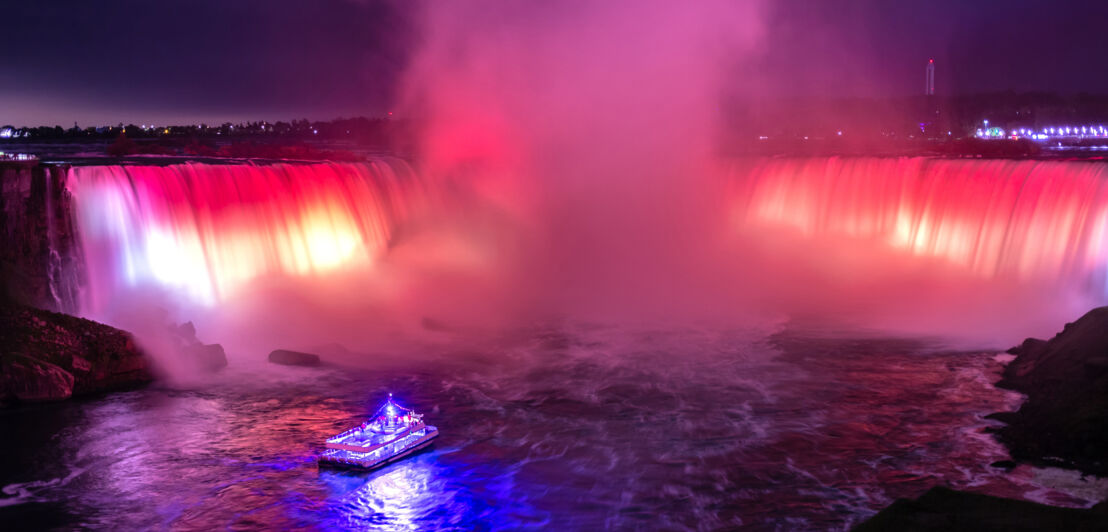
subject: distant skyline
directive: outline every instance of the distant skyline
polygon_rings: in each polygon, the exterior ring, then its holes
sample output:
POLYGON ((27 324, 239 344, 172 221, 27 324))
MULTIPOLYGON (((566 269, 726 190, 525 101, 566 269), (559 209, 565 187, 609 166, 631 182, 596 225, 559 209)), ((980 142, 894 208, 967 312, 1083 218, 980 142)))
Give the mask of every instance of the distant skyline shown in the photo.
POLYGON ((0 28, 4 43, 0 58, 0 124, 27 125, 95 125, 125 122, 158 124, 297 119, 331 119, 341 116, 384 114, 393 84, 406 61, 406 19, 387 2, 321 0, 309 2, 281 0, 105 1, 60 0, 47 2, 21 2, 5 6, 0 28))
MULTIPOLYGON (((327 120, 341 116, 380 116, 394 106, 397 82, 418 39, 417 10, 434 4, 363 0, 322 0, 314 2, 283 0, 116 1, 103 3, 61 0, 7 5, 0 27, 5 49, 0 55, 0 125, 69 127, 127 123, 176 124, 298 119, 327 120)), ((1098 64, 1108 53, 1108 37, 1101 26, 1108 17, 1108 6, 1101 2, 1025 0, 936 0, 925 2, 775 0, 767 3, 766 36, 751 62, 759 79, 737 81, 764 85, 767 94, 786 96, 903 96, 921 93, 927 59, 936 60, 936 93, 941 96, 1005 90, 1108 93, 1108 71, 1098 64)))

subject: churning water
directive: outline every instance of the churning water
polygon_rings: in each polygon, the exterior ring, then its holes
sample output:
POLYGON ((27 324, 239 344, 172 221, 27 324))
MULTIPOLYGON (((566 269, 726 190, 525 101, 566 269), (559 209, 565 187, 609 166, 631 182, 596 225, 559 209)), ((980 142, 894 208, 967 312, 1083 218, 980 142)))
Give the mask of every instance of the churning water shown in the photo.
POLYGON ((640 330, 579 324, 521 330, 475 349, 428 347, 422 362, 397 362, 375 369, 267 367, 235 359, 225 373, 195 390, 154 388, 64 404, 23 408, 0 413, 14 438, 4 438, 2 515, 56 527, 145 528, 183 530, 295 528, 316 529, 375 527, 386 530, 461 529, 708 529, 741 525, 758 529, 822 529, 847 527, 899 497, 917 496, 934 484, 1078 507, 1095 497, 1057 488, 1030 467, 1006 474, 987 465, 1007 455, 985 431, 984 414, 1016 406, 1020 397, 991 387, 1000 367, 992 353, 947 352, 923 343, 875 339, 847 340, 767 330, 640 330), (311 459, 326 437, 360 422, 373 410, 389 390, 440 428, 442 435, 433 449, 370 474, 319 470, 311 459))

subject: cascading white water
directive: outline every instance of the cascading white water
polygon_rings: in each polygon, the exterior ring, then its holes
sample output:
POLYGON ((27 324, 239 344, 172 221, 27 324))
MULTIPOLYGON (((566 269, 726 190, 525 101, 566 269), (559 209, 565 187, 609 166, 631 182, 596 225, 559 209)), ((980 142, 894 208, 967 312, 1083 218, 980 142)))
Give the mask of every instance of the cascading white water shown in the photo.
POLYGON ((225 299, 246 283, 267 275, 315 275, 370 263, 386 249, 396 224, 405 218, 410 207, 424 197, 421 181, 405 161, 389 158, 361 164, 247 164, 231 165, 181 164, 162 166, 88 166, 72 168, 68 186, 73 194, 90 276, 90 289, 86 307, 96 308, 116 286, 157 285, 193 302, 210 305, 225 299))
POLYGON ((982 278, 1053 282, 1082 286, 1103 296, 1108 274, 1108 165, 1097 162, 1014 160, 971 160, 922 158, 835 158, 765 159, 738 171, 732 182, 736 223, 745 228, 788 227, 808 239, 849 237, 913 257, 935 259, 982 278))
MULTIPOLYGON (((604 304, 615 318, 645 307, 688 316, 729 316, 732 309, 841 314, 858 308, 862 316, 891 316, 889 305, 901 305, 896 316, 873 326, 944 332, 951 322, 964 323, 970 332, 992 312, 988 328, 1006 320, 996 310, 1035 300, 1045 287, 1060 287, 1073 298, 1021 307, 1017 313, 1031 321, 1008 320, 1002 331, 1034 330, 1104 299, 1108 264, 1105 255, 1108 232, 1108 166, 1094 162, 880 158, 811 157, 751 159, 737 162, 728 180, 689 179, 685 187, 714 187, 726 197, 731 230, 721 231, 728 219, 709 210, 690 216, 628 208, 609 196, 564 195, 558 209, 527 211, 528 221, 500 217, 495 223, 523 233, 526 247, 503 246, 502 232, 464 228, 448 247, 428 251, 426 240, 411 241, 407 259, 391 263, 391 275, 403 272, 408 293, 380 305, 406 305, 411 315, 430 312, 478 316, 477 304, 511 316, 513 305, 554 313, 577 313, 604 304), (442 275, 441 263, 477 255, 482 285, 471 278, 442 275), (600 267, 632 286, 650 286, 656 290, 609 290, 592 275, 600 267), (701 233, 695 240, 651 239, 651 235, 701 233), (607 253, 608 249, 626 249, 633 235, 635 253, 607 253), (979 306, 967 311, 965 299, 975 299, 979 306), (589 208, 574 210, 574 201, 586 202, 589 208), (925 319, 940 314, 946 322, 925 319), (1021 292, 1030 285, 1040 292, 1021 292)), ((228 302, 253 282, 295 279, 298 289, 311 291, 330 278, 333 292, 345 282, 364 283, 371 277, 339 280, 347 272, 367 273, 386 255, 399 224, 441 209, 416 210, 464 188, 432 184, 399 159, 381 159, 362 164, 179 165, 74 167, 69 175, 89 278, 84 305, 89 316, 122 289, 150 286, 184 302, 206 306, 228 302)), ((468 224, 466 211, 488 203, 475 202, 421 229, 436 234, 468 224)), ((357 297, 370 297, 397 284, 387 276, 357 297)))

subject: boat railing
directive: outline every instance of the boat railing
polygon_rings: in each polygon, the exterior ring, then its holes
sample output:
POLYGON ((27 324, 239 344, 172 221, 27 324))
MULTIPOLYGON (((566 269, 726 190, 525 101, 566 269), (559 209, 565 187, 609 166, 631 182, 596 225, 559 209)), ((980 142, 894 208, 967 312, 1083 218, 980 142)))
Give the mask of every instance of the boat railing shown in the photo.
POLYGON ((358 428, 351 429, 327 440, 325 445, 327 448, 347 450, 354 452, 361 452, 366 453, 375 451, 380 448, 389 445, 406 437, 412 433, 422 429, 425 425, 421 422, 408 426, 404 431, 395 434, 388 441, 378 444, 370 446, 363 446, 339 443, 348 435, 357 432, 358 428))
POLYGON ((383 454, 362 452, 343 449, 330 449, 321 454, 321 460, 372 468, 382 463, 386 463, 402 455, 434 438, 438 429, 421 423, 403 436, 380 446, 389 449, 388 453, 383 454), (343 452, 353 452, 353 455, 344 455, 343 452), (415 432, 426 429, 422 435, 415 432))
POLYGON ((361 427, 355 427, 341 433, 337 435, 331 437, 326 440, 328 443, 333 442, 339 441, 350 435, 361 430, 361 427))

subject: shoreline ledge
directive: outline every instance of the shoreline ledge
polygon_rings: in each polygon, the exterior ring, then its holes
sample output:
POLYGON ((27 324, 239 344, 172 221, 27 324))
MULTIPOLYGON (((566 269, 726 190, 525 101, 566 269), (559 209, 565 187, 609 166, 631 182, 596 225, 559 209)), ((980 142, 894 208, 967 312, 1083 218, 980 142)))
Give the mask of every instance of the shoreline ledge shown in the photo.
POLYGON ((30 402, 56 401, 78 396, 138 387, 153 381, 154 377, 148 357, 139 349, 130 333, 90 320, 13 303, 0 303, 0 405, 30 402))
MULTIPOLYGON (((1030 338, 1006 352, 1017 356, 1005 368, 996 386, 1021 392, 1027 397, 1017 411, 990 414, 987 418, 1004 422, 1005 426, 989 430, 1008 448, 1012 460, 1004 465, 1025 463, 1041 467, 1060 467, 1099 477, 1108 476, 1108 307, 1099 307, 1088 312, 1049 340, 1030 338)), ((900 499, 852 529, 857 532, 894 531, 1071 530, 1108 530, 1108 500, 1087 509, 1056 507, 1032 502, 961 491, 937 486, 916 499, 900 499)))
POLYGON ((997 386, 1021 392, 1028 397, 1017 411, 993 414, 987 417, 1003 422, 1005 426, 993 430, 999 440, 1008 447, 1013 460, 1038 466, 1066 468, 1101 477, 1108 476, 1108 307, 1099 307, 1090 311, 1074 322, 1066 324, 1061 332, 1049 340, 1030 338, 1007 352, 1018 356, 1005 369, 997 386))

